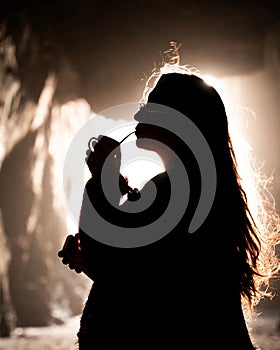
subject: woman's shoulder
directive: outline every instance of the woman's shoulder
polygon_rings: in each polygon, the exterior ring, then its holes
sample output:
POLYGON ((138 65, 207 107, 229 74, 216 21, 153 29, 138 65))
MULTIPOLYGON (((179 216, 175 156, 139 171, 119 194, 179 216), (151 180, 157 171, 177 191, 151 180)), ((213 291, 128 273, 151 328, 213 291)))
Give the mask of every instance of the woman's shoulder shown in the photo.
POLYGON ((144 185, 140 190, 140 192, 142 196, 146 195, 147 196, 155 196, 159 197, 163 195, 165 196, 169 194, 171 187, 170 179, 169 178, 168 173, 165 171, 156 175, 146 182, 144 185))
POLYGON ((152 178, 151 177, 151 181, 166 181, 169 177, 168 178, 168 173, 165 171, 162 172, 156 175, 152 178))
POLYGON ((154 184, 161 186, 159 185, 163 185, 165 186, 170 184, 170 180, 167 172, 165 171, 163 172, 162 172, 156 175, 152 178, 149 180, 154 183, 156 183, 154 184))

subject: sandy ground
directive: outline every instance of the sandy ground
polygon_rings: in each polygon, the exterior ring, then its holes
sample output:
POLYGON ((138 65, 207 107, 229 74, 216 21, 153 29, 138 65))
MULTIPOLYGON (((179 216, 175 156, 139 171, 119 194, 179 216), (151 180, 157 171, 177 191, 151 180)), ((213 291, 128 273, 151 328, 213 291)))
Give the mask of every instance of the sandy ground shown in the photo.
POLYGON ((276 313, 266 313, 264 310, 263 314, 253 319, 251 323, 249 324, 251 336, 252 340, 254 340, 258 350, 280 350, 280 314, 276 313))
MULTIPOLYGON (((77 340, 76 336, 79 326, 79 317, 70 318, 64 325, 55 325, 47 327, 29 328, 17 328, 11 338, 0 338, 0 350, 77 350, 78 348, 76 341, 77 340)), ((280 315, 271 314, 269 315, 264 314, 256 319, 252 319, 250 331, 251 336, 261 350, 280 350, 280 323, 279 325, 280 315)))
POLYGON ((0 350, 77 350, 78 348, 76 343, 77 339, 76 335, 79 328, 79 317, 75 317, 68 320, 65 324, 61 325, 55 325, 47 327, 25 328, 17 328, 11 338, 0 338, 0 350))

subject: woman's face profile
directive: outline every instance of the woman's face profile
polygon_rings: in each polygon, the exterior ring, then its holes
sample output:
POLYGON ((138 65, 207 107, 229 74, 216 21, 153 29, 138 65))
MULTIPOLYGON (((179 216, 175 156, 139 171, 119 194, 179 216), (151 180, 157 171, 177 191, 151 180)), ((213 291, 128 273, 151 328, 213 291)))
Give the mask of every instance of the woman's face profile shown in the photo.
POLYGON ((135 129, 135 135, 137 139, 136 143, 137 147, 144 149, 153 151, 157 152, 160 145, 160 143, 165 143, 166 139, 163 135, 164 131, 161 127, 153 124, 149 124, 149 119, 153 120, 154 114, 160 112, 156 110, 154 106, 151 110, 148 106, 141 109, 135 114, 134 118, 138 123, 135 129))

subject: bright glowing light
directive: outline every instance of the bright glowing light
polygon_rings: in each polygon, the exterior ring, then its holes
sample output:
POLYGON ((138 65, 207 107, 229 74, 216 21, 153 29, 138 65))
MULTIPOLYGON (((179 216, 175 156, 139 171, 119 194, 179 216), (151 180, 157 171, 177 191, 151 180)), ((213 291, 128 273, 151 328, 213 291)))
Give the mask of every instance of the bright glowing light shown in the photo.
POLYGON ((264 199, 263 195, 268 191, 268 187, 264 184, 266 180, 267 184, 271 183, 271 178, 267 177, 262 171, 262 167, 264 163, 257 159, 254 153, 252 141, 248 134, 248 125, 250 121, 255 118, 255 114, 250 110, 246 108, 236 107, 228 116, 229 130, 237 162, 238 169, 237 169, 241 179, 242 186, 245 191, 249 207, 252 215, 257 225, 262 228, 263 219, 259 220, 263 213, 264 199))
POLYGON ((158 174, 165 170, 162 163, 158 162, 148 158, 139 158, 125 165, 121 171, 123 175, 128 177, 130 187, 141 189, 145 183, 158 174))
POLYGON ((227 78, 218 78, 214 76, 205 74, 200 76, 204 81, 207 85, 211 86, 217 91, 221 98, 225 106, 226 110, 227 110, 232 103, 231 89, 229 81, 227 78))
POLYGON ((89 119, 94 117, 95 115, 91 110, 89 105, 86 101, 81 99, 82 100, 70 101, 61 106, 54 106, 52 110, 52 120, 50 138, 49 151, 53 159, 53 170, 54 208, 59 212, 66 217, 67 229, 69 234, 73 234, 77 233, 78 227, 77 222, 74 221, 72 217, 66 209, 64 199, 65 198, 76 203, 77 213, 80 213, 81 200, 76 199, 82 199, 82 193, 80 193, 79 179, 76 175, 75 161, 73 160, 72 179, 66 179, 67 183, 67 193, 63 193, 63 171, 65 156, 70 143, 77 132, 89 119))
POLYGON ((264 217, 267 215, 264 206, 274 206, 272 197, 269 191, 269 185, 273 178, 266 176, 262 171, 263 163, 258 160, 254 153, 253 145, 250 136, 248 132, 250 123, 256 121, 256 115, 251 109, 234 104, 234 94, 238 93, 239 89, 239 81, 236 77, 230 78, 223 78, 219 79, 213 76, 207 75, 202 75, 201 78, 209 85, 214 87, 221 97, 224 103, 228 119, 229 131, 237 161, 238 171, 241 179, 241 183, 247 197, 249 208, 256 223, 260 229, 266 230, 263 223, 265 222, 264 217))
POLYGON ((221 87, 221 85, 220 81, 216 78, 212 76, 208 75, 203 75, 203 77, 202 77, 205 82, 209 85, 214 87, 215 89, 221 87))
MULTIPOLYGON (((243 187, 246 193, 250 209, 254 217, 257 217, 257 209, 259 204, 259 200, 257 197, 257 188, 258 184, 255 182, 257 174, 257 170, 254 166, 253 161, 253 147, 247 133, 248 129, 248 123, 256 118, 254 112, 247 108, 234 105, 231 92, 232 78, 231 80, 224 78, 219 79, 213 76, 205 74, 200 77, 210 86, 214 87, 221 97, 225 106, 227 112, 229 131, 237 161, 239 175, 240 175, 243 187)), ((235 85, 237 83, 234 79, 235 85)))
MULTIPOLYGON (((131 187, 141 189, 146 182, 159 173, 164 171, 164 167, 161 160, 159 156, 153 152, 142 149, 137 148, 135 143, 136 141, 136 136, 133 134, 126 139, 121 145, 122 157, 121 170, 121 174, 128 177, 129 184, 131 187), (134 156, 132 160, 130 160, 127 154, 128 149, 124 146, 129 142, 129 147, 131 151, 134 156)), ((134 121, 130 122, 123 122, 119 125, 109 131, 108 136, 120 141, 127 135, 133 131, 138 123, 134 121)))
MULTIPOLYGON (((238 172, 241 178, 241 183, 246 194, 250 210, 256 221, 257 221, 258 212, 258 208, 260 204, 260 200, 257 193, 259 184, 257 178, 259 170, 258 168, 257 170, 254 163, 256 160, 252 158, 254 157, 253 146, 248 134, 248 126, 249 122, 255 119, 255 113, 248 108, 234 105, 231 92, 232 80, 224 78, 219 79, 213 76, 207 75, 200 76, 205 82, 207 84, 215 88, 221 97, 225 106, 228 118, 229 132, 232 142, 235 155, 237 160, 238 172)), ((238 82, 234 81, 235 85, 238 82)))

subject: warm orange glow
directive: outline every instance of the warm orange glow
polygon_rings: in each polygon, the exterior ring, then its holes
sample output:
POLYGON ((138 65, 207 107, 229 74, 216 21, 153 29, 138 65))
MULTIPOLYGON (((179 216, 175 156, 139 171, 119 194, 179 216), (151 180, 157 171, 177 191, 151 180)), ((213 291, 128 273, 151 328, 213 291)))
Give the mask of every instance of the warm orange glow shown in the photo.
POLYGON ((124 166, 122 170, 122 174, 128 177, 130 187, 141 189, 145 183, 158 174, 164 171, 164 167, 160 160, 156 161, 148 158, 139 158, 133 161, 132 161, 124 166))

